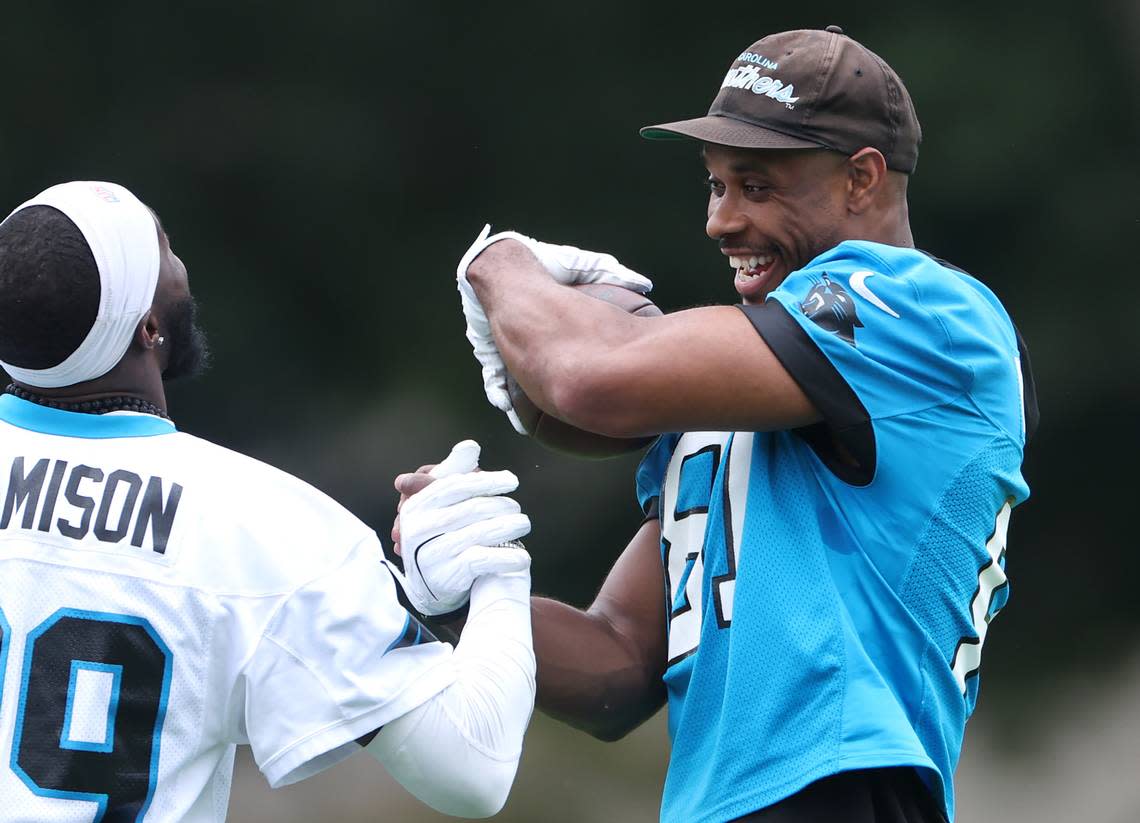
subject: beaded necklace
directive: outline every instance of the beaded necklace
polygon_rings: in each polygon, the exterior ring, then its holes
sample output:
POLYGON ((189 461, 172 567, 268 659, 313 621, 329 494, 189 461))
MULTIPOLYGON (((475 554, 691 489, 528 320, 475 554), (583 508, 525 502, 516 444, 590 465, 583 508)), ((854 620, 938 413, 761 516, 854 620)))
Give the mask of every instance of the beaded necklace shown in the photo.
POLYGON ((141 398, 128 396, 118 396, 85 401, 73 402, 59 401, 31 393, 12 383, 4 389, 4 393, 12 395, 20 399, 58 410, 99 415, 117 411, 127 411, 153 415, 163 418, 168 418, 167 413, 154 404, 141 398))

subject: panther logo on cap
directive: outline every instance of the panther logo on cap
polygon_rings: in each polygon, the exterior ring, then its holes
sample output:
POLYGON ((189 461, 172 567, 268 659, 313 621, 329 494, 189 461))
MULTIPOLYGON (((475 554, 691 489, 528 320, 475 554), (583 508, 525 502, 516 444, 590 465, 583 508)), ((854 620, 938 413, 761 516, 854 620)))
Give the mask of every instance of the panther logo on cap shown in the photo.
POLYGON ((854 329, 864 327, 858 318, 855 301, 839 284, 832 281, 825 272, 822 278, 822 282, 814 286, 800 306, 805 315, 823 329, 837 336, 854 347, 855 343, 854 329))

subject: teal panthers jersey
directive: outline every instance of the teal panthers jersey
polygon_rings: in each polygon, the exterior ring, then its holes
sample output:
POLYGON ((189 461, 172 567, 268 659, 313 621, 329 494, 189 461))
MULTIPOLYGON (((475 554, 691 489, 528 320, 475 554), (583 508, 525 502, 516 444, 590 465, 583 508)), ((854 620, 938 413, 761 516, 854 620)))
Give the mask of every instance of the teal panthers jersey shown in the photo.
POLYGON ((1031 372, 1016 330, 996 297, 978 280, 918 251, 849 240, 791 274, 763 305, 740 307, 822 414, 824 422, 800 430, 767 432, 693 432, 661 436, 638 468, 638 494, 644 508, 659 515, 669 614, 667 684, 672 752, 662 805, 662 821, 726 821, 777 802, 824 776, 849 769, 914 766, 953 819, 952 780, 967 720, 976 702, 981 651, 990 621, 1006 601, 1005 548, 1010 511, 1029 495, 1020 470, 1025 442, 1037 419, 1031 372))

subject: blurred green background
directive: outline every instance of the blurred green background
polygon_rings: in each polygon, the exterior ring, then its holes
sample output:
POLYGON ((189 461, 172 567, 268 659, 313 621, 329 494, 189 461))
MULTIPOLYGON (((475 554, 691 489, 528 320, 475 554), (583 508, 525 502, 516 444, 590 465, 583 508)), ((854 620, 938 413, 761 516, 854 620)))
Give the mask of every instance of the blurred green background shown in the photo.
MULTIPOLYGON (((1034 497, 1013 518, 1008 559, 1013 599, 987 639, 981 700, 960 770, 960 820, 1140 820, 1140 556, 1134 548, 1140 364, 1134 334, 1135 243, 1140 237, 1140 5, 1135 2, 1039 3, 1031 13, 994 3, 689 4, 585 0, 572 4, 318 2, 7 2, 0 37, 0 207, 6 210, 55 181, 104 178, 125 184, 158 210, 188 268, 216 357, 209 376, 171 391, 179 427, 276 464, 327 491, 386 536, 394 513, 393 474, 439 458, 463 436, 481 440, 487 466, 513 468, 521 477, 520 499, 532 516, 535 589, 584 605, 639 520, 631 479, 637 458, 595 463, 556 457, 517 435, 484 401, 454 290, 454 263, 484 222, 612 253, 656 279, 655 300, 666 309, 734 299, 730 271, 704 232, 703 170, 691 145, 645 144, 638 126, 703 113, 733 57, 766 32, 836 23, 891 62, 911 90, 926 135, 909 193, 917 244, 986 280, 1002 298, 1029 343, 1039 387, 1043 423, 1026 462, 1034 497)), ((530 733, 519 782, 503 821, 654 821, 669 744, 660 717, 626 741, 607 746, 541 718, 530 733)), ((438 820, 360 758, 289 790, 272 792, 242 758, 231 803, 231 820, 438 820)))

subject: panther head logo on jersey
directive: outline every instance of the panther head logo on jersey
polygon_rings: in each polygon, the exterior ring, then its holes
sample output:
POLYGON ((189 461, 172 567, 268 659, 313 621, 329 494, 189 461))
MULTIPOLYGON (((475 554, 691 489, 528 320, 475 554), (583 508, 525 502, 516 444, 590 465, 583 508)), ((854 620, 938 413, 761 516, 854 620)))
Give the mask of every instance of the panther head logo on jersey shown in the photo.
POLYGON ((849 344, 855 346, 854 329, 864 327, 858 318, 855 303, 851 296, 837 283, 831 281, 825 272, 821 283, 814 286, 800 306, 807 317, 822 328, 836 335, 849 344))

